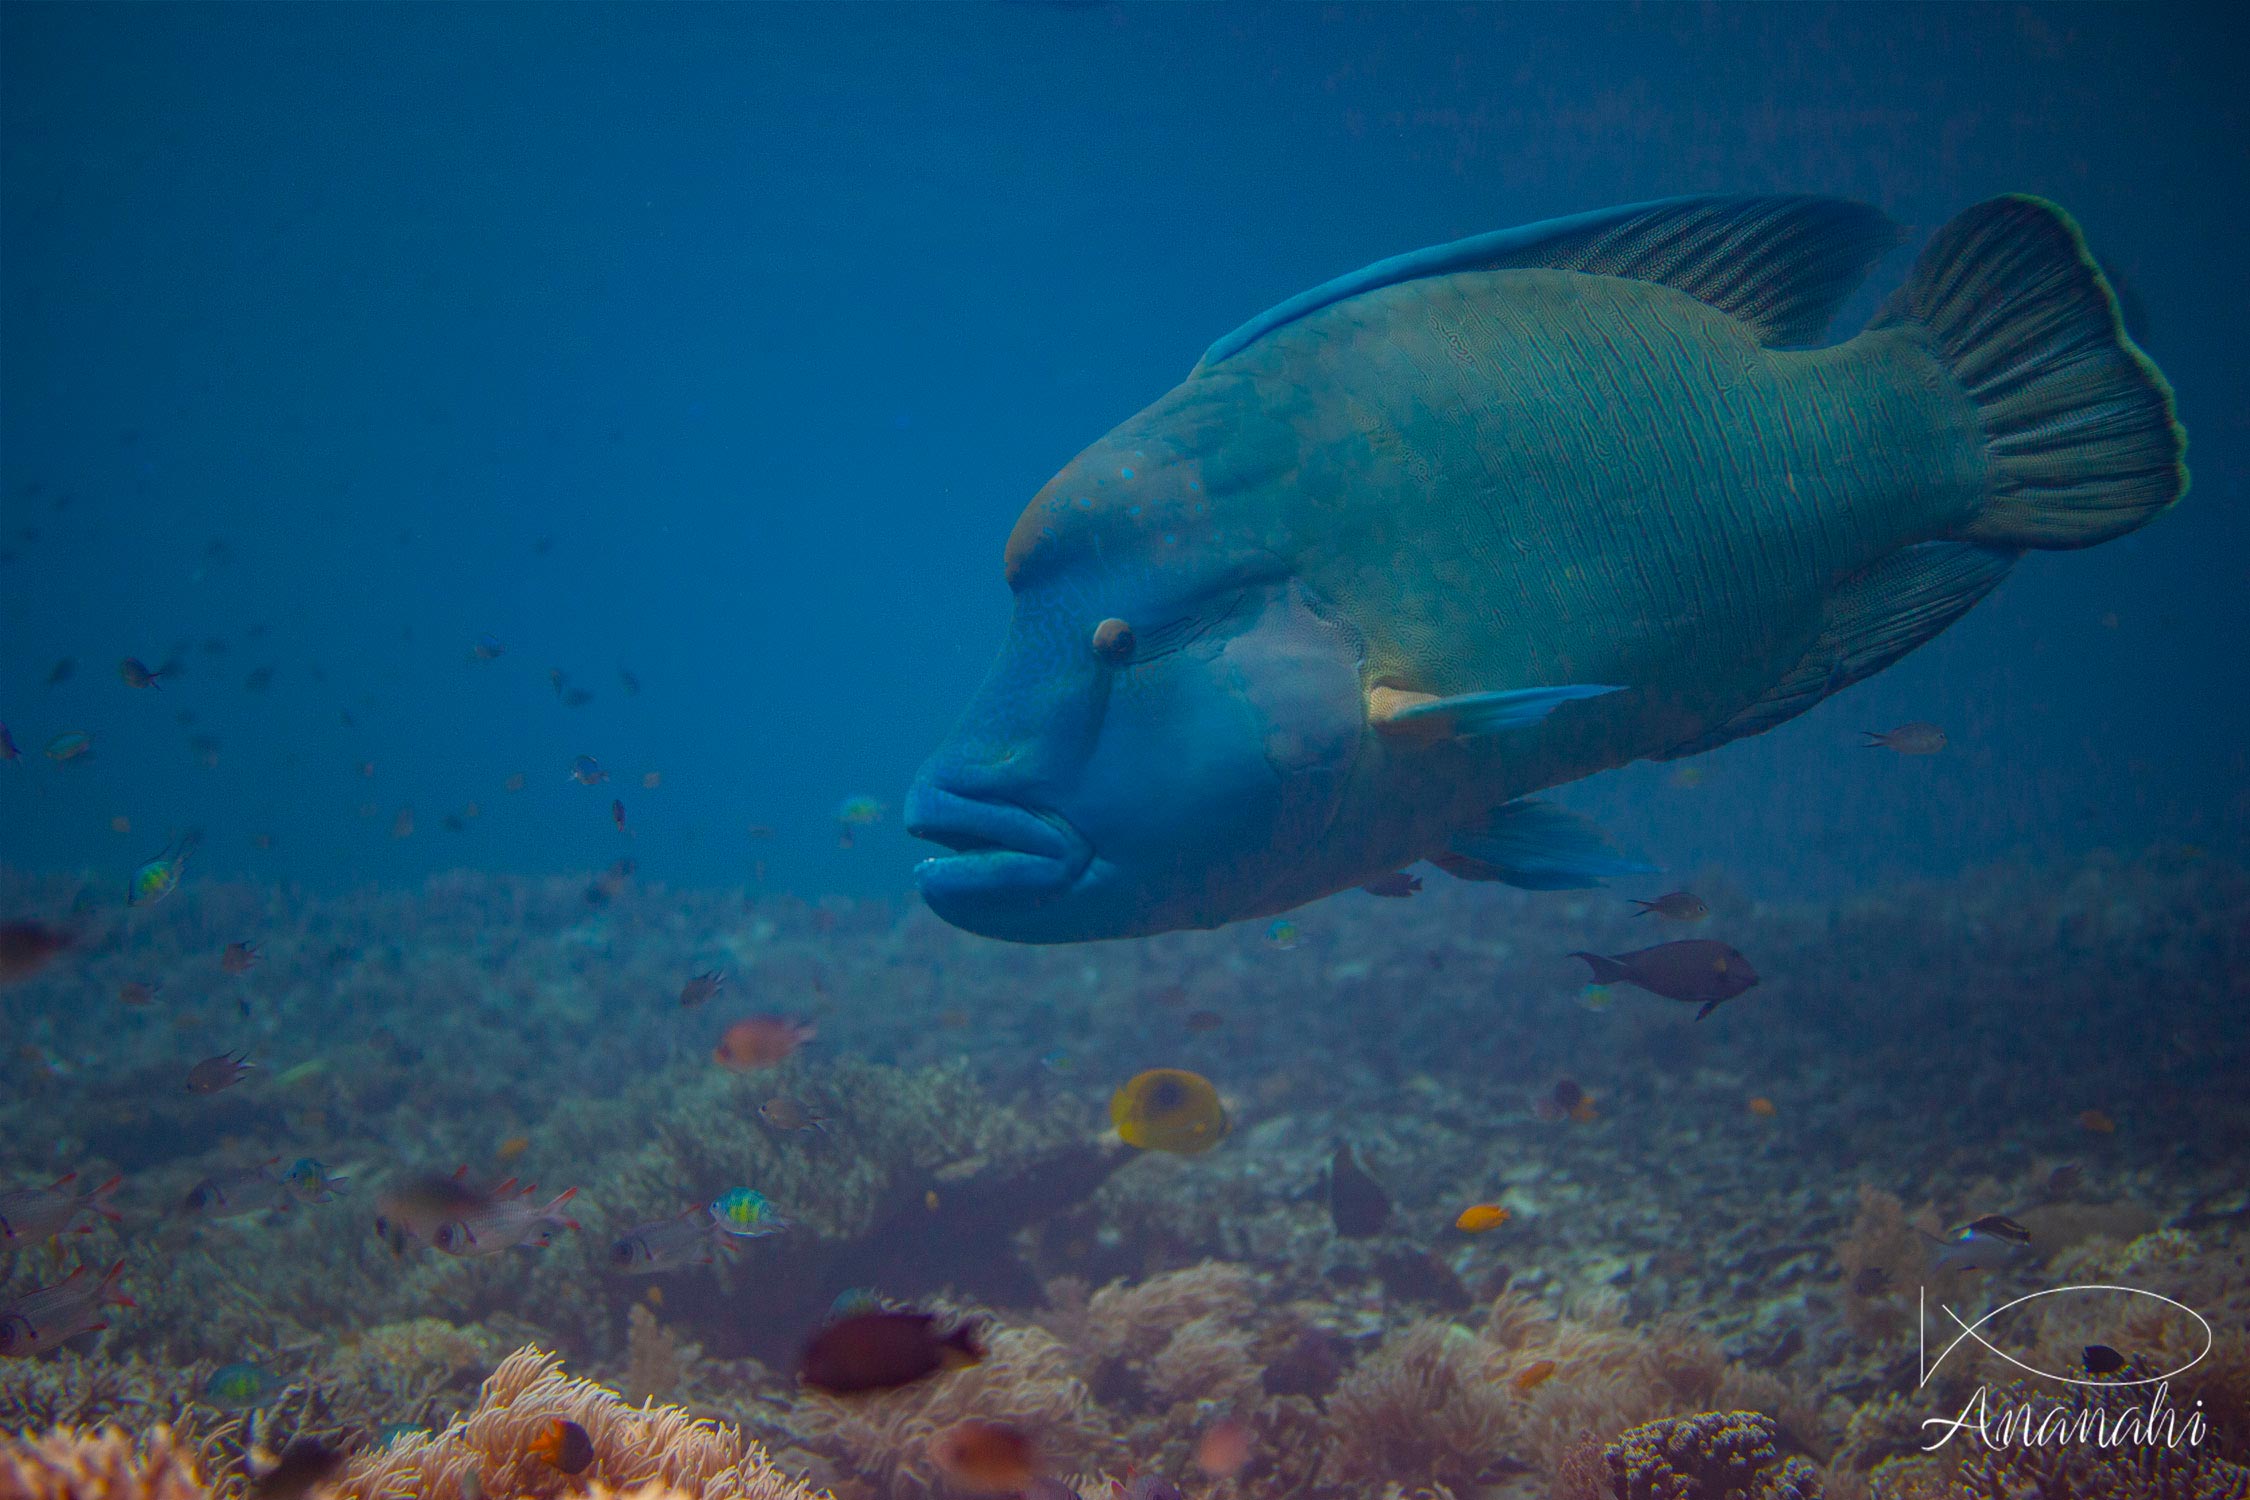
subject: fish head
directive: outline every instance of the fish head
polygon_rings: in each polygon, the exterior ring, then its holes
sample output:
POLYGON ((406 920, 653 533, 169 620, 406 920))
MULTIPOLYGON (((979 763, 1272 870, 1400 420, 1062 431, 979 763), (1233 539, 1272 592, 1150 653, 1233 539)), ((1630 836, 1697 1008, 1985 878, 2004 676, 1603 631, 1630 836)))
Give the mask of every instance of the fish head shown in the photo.
POLYGON ((1223 528, 1212 517, 1225 507, 1203 498, 1196 462, 1132 450, 1113 436, 1084 454, 1036 496, 1008 543, 1006 563, 1015 608, 1001 653, 950 736, 922 767, 905 803, 908 833, 949 848, 917 869, 922 897, 942 919, 988 937, 1041 944, 1211 927, 1296 904, 1275 894, 1301 880, 1339 806, 1367 730, 1360 636, 1288 564, 1288 550, 1246 523, 1223 528))

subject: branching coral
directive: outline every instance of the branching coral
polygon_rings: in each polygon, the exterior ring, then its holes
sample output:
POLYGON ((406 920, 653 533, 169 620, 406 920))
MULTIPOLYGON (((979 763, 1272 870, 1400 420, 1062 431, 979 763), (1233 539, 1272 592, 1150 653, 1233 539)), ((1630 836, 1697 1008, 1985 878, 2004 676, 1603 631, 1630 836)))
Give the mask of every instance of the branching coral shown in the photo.
POLYGON ((36 1437, 11 1437, 0 1441, 0 1495, 10 1500, 207 1500, 192 1452, 178 1444, 169 1428, 159 1425, 137 1438, 114 1426, 92 1432, 64 1427, 36 1437))
POLYGON ((1803 1461, 1782 1456, 1776 1446, 1777 1429, 1771 1419, 1753 1412, 1712 1412, 1650 1423, 1631 1429, 1604 1451, 1616 1500, 1817 1500, 1822 1493, 1818 1474, 1803 1461))
POLYGON ((627 1404, 608 1388, 563 1374, 557 1356, 527 1347, 509 1356, 484 1383, 476 1409, 435 1434, 406 1434, 355 1458, 339 1489, 350 1500, 475 1500, 479 1496, 541 1497, 596 1483, 625 1489, 659 1482, 699 1500, 815 1500, 815 1492, 776 1468, 765 1451, 729 1426, 698 1420, 678 1407, 627 1404), (580 1477, 566 1476, 530 1451, 533 1440, 557 1418, 576 1422, 592 1440, 593 1460, 580 1477))

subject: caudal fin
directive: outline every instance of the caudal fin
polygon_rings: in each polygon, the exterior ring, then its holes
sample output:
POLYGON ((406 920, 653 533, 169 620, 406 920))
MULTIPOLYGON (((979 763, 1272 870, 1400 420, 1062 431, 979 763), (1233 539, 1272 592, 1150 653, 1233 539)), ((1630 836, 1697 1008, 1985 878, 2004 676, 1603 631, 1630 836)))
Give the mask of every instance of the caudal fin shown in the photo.
POLYGON ((2168 382, 2125 333, 2116 297, 2072 219, 2057 206, 2036 197, 2012 194, 1971 207, 1942 227, 1923 250, 1905 284, 1888 301, 1871 326, 1920 325, 1933 333, 1941 355, 1979 407, 1993 479, 1985 506, 1959 539, 2002 548, 2068 549, 2099 544, 2138 527, 2174 503, 2188 488, 2184 439, 2168 382))
POLYGON ((1589 952, 1575 951, 1567 955, 1585 961, 1591 970, 1592 982, 1599 984, 1615 983, 1628 978, 1630 972, 1626 966, 1611 958, 1589 952))

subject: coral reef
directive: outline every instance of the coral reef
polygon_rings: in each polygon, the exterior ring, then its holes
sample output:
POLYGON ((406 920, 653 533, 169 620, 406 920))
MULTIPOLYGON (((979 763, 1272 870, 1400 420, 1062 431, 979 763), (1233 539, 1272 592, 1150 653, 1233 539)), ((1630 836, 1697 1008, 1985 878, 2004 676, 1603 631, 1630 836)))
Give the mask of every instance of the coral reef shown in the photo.
POLYGON ((1726 1411, 1663 1420, 1632 1428, 1607 1447, 1604 1456, 1616 1500, 1819 1500, 1822 1491, 1818 1474, 1803 1461, 1779 1453, 1773 1420, 1754 1412, 1726 1411))
POLYGON ((93 1431, 63 1427, 34 1437, 11 1436, 0 1440, 0 1494, 11 1500, 207 1500, 209 1493, 200 1478, 194 1456, 176 1442, 169 1428, 159 1425, 136 1437, 115 1426, 93 1431))

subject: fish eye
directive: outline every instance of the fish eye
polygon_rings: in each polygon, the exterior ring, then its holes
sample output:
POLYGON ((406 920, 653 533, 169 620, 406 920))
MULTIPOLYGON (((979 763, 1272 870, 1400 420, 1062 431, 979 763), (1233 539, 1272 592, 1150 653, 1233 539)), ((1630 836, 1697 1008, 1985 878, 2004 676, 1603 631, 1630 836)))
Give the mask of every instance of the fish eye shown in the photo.
POLYGON ((1091 647, 1097 657, 1113 665, 1122 665, 1132 661, 1137 641, 1132 627, 1124 620, 1113 617, 1105 619, 1098 624, 1092 636, 1091 647))
POLYGON ((36 1335, 28 1321, 21 1314, 10 1314, 0 1318, 0 1354, 12 1354, 25 1345, 25 1335, 36 1335))
POLYGON ((450 1249, 455 1245, 457 1237, 457 1226, 451 1223, 440 1225, 433 1236, 433 1245, 442 1250, 450 1249))
POLYGON ((618 1265, 630 1265, 635 1257, 634 1242, 629 1238, 622 1238, 613 1243, 609 1252, 611 1262, 618 1265))

